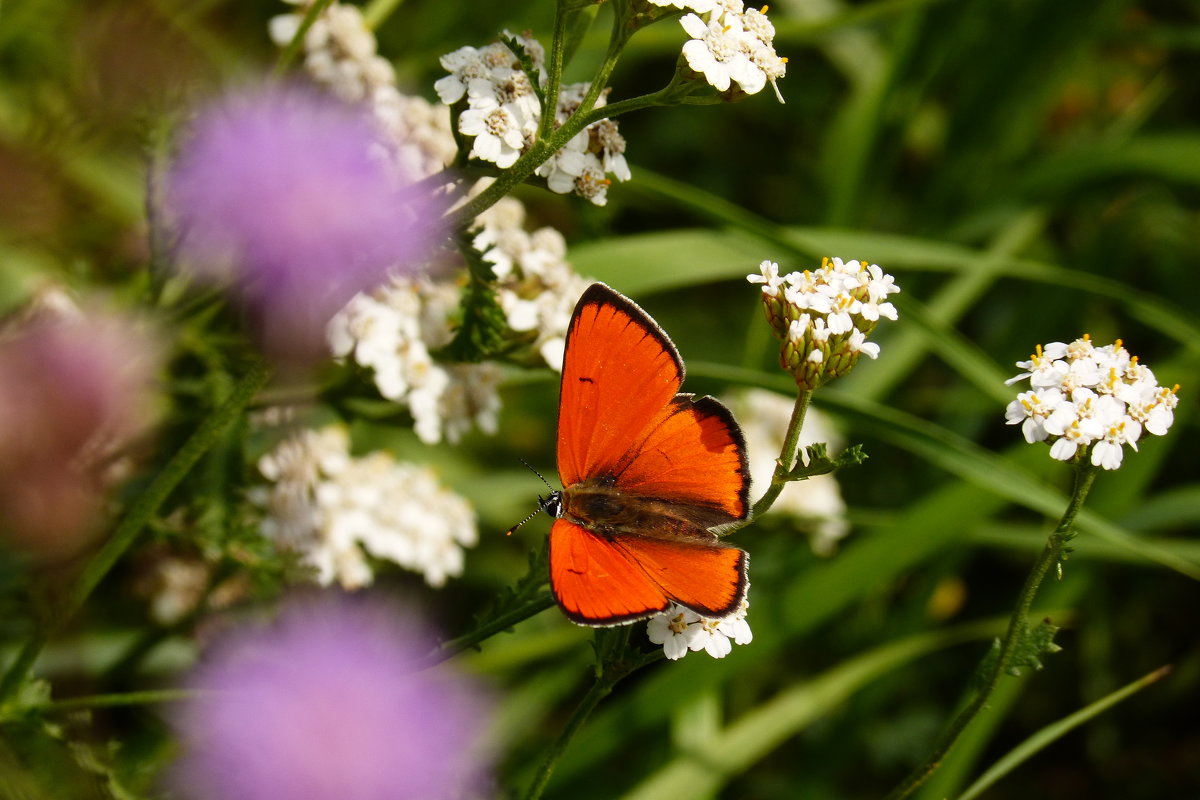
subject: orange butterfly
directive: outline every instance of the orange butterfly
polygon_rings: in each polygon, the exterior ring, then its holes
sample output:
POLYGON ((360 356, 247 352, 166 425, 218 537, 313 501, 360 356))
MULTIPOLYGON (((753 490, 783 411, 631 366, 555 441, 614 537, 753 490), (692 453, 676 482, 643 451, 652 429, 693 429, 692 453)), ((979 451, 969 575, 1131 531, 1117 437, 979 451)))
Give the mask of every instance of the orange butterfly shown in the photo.
POLYGON ((711 529, 747 519, 749 476, 742 433, 728 409, 715 399, 678 393, 684 378, 684 364, 666 333, 635 303, 600 282, 586 289, 575 309, 566 338, 558 423, 557 465, 563 489, 540 502, 542 508, 556 517, 550 533, 550 576, 553 595, 568 618, 582 625, 609 626, 651 616, 667 609, 671 601, 707 617, 722 617, 737 610, 746 594, 748 554, 720 542, 711 529))

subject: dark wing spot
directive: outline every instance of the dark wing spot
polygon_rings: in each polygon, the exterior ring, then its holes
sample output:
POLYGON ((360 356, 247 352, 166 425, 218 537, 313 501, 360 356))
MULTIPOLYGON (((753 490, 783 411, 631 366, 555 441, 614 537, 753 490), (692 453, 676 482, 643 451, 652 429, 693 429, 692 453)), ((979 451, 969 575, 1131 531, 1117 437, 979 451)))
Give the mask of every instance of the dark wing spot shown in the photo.
POLYGON ((577 381, 586 383, 593 384, 596 382, 592 378, 584 376, 579 376, 577 381))

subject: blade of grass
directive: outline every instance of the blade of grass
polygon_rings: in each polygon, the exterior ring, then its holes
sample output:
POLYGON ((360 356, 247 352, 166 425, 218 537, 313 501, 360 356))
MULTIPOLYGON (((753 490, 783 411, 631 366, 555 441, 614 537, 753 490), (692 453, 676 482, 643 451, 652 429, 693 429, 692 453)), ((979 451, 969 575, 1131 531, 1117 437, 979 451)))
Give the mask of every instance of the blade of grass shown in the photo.
POLYGON ((1035 754, 1066 734, 1097 716, 1113 706, 1170 674, 1171 666, 1166 665, 1154 671, 1066 717, 1043 728, 1020 744, 1000 759, 964 791, 958 800, 971 800, 978 796, 1035 754))
POLYGON ((995 619, 913 636, 881 646, 848 660, 809 680, 786 689, 747 713, 692 751, 682 753, 623 796, 625 800, 654 800, 667 797, 706 797, 795 734, 834 711, 868 683, 887 673, 939 649, 964 642, 989 638, 1002 631, 1007 619, 995 619))

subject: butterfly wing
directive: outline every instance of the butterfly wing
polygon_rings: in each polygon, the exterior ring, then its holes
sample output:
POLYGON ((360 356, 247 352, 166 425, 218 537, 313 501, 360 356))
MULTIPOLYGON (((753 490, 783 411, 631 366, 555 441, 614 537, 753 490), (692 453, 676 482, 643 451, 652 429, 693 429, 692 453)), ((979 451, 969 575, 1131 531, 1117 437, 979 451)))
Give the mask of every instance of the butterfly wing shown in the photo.
POLYGON ((703 528, 744 519, 748 512, 749 481, 743 436, 729 411, 714 398, 677 394, 684 377, 683 363, 667 335, 639 306, 599 282, 588 288, 579 301, 568 330, 561 384, 557 457, 560 479, 565 488, 589 479, 600 479, 631 495, 653 497, 719 512, 703 528))
POLYGON ((665 610, 672 600, 706 617, 722 617, 736 611, 745 595, 748 554, 734 547, 632 535, 603 536, 568 520, 560 518, 554 522, 550 536, 551 583, 555 599, 571 621, 588 625, 613 625, 651 616, 665 610))
POLYGON ((678 395, 671 402, 664 417, 657 421, 637 450, 631 453, 619 464, 615 485, 622 491, 632 495, 657 498, 678 505, 681 511, 694 515, 699 526, 703 529, 744 519, 748 513, 749 474, 742 434, 728 409, 713 397, 694 398, 690 395, 678 395))
POLYGON ((614 625, 653 615, 668 608, 669 598, 630 557, 626 550, 615 545, 608 539, 564 518, 554 521, 550 534, 550 573, 552 590, 557 602, 568 618, 577 623, 588 625, 614 625))
POLYGON ((601 283, 592 285, 579 300, 567 334, 559 412, 558 465, 568 507, 573 491, 612 492, 615 501, 641 503, 647 512, 631 530, 599 517, 559 518, 552 528, 550 542, 551 582, 555 597, 569 618, 581 624, 608 625, 645 617, 666 609, 671 599, 706 616, 722 616, 736 610, 745 594, 747 556, 743 551, 720 544, 708 528, 746 518, 749 482, 743 438, 730 412, 715 399, 678 395, 685 368, 673 344, 657 324, 634 303, 601 283))
POLYGON ((561 483, 568 487, 584 479, 611 472, 628 452, 639 447, 679 390, 684 376, 682 361, 666 334, 636 304, 599 282, 586 289, 576 307, 567 334, 561 383, 558 425, 557 462, 561 483))

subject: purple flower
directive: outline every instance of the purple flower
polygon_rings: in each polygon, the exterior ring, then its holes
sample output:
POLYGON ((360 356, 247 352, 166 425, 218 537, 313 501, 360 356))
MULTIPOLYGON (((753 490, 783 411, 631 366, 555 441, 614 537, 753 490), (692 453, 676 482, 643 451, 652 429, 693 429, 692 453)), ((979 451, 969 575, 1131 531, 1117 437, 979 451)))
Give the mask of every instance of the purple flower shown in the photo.
POLYGON ((179 221, 181 255, 196 274, 215 281, 232 281, 266 348, 279 357, 309 359, 324 353, 324 330, 329 319, 357 292, 382 284, 389 269, 412 270, 419 267, 441 236, 440 209, 431 197, 412 188, 387 160, 387 150, 365 112, 300 87, 273 87, 235 94, 201 111, 167 178, 167 202, 179 221))
POLYGON ((0 528, 11 543, 41 560, 68 557, 86 545, 101 523, 103 492, 129 461, 113 458, 146 428, 152 417, 152 386, 159 355, 143 331, 139 333, 121 318, 97 314, 87 316, 73 307, 66 318, 45 313, 0 339, 0 528))
POLYGON ((185 750, 172 778, 183 796, 197 800, 372 800, 457 798, 468 792, 481 790, 486 756, 480 737, 486 717, 481 693, 462 676, 445 667, 414 672, 415 665, 433 644, 419 623, 370 598, 325 595, 289 605, 271 626, 242 629, 221 642, 195 675, 191 685, 203 694, 187 704, 178 719, 185 750))

